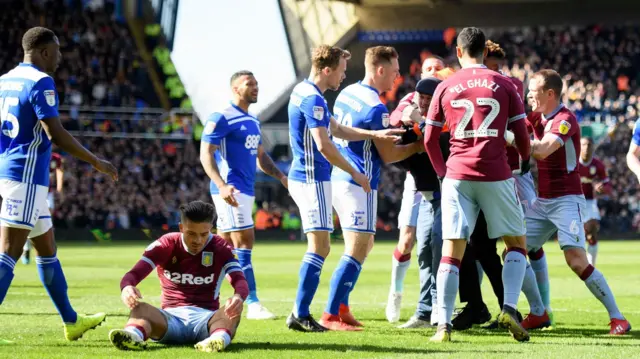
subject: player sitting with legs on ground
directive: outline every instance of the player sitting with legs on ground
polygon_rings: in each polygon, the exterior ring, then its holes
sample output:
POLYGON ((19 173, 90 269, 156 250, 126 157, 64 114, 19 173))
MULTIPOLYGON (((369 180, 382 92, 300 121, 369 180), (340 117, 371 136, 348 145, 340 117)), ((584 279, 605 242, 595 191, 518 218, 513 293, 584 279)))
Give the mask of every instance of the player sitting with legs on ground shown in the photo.
POLYGON ((59 65, 61 56, 58 38, 51 30, 41 27, 28 29, 22 39, 24 58, 23 62, 0 78, 0 105, 2 121, 2 131, 0 135, 0 196, 3 200, 0 212, 0 305, 4 299, 13 279, 15 264, 22 254, 25 242, 30 239, 37 253, 36 262, 40 278, 64 323, 64 331, 66 340, 77 340, 88 330, 94 328, 104 321, 106 316, 103 312, 87 317, 76 313, 69 301, 65 276, 57 256, 57 248, 53 234, 52 221, 47 202, 52 142, 71 155, 91 164, 97 170, 110 176, 113 180, 117 180, 117 170, 108 162, 100 159, 86 149, 65 130, 60 121, 58 110, 59 101, 53 78, 48 74, 53 74, 59 65))
MULTIPOLYGON (((385 313, 388 321, 393 323, 399 321, 404 280, 411 261, 411 254, 416 238, 416 228, 422 197, 416 187, 414 176, 407 172, 398 220, 398 225, 400 232, 398 243, 393 253, 392 258, 391 284, 385 313)), ((424 122, 422 111, 426 115, 427 108, 423 110, 418 105, 419 94, 415 90, 404 97, 390 116, 390 126, 395 127, 402 127, 411 128, 424 122)), ((422 67, 422 78, 432 77, 444 68, 444 61, 438 57, 430 57, 424 60, 422 67)), ((428 94, 429 100, 432 94, 428 94)))
POLYGON ((509 128, 513 131, 518 151, 523 159, 522 171, 527 172, 529 157, 529 138, 524 120, 524 105, 510 79, 483 66, 483 60, 486 55, 485 36, 480 29, 471 27, 462 30, 457 39, 457 56, 462 68, 438 86, 432 100, 426 121, 425 144, 428 154, 439 177, 445 177, 442 186, 443 243, 442 258, 437 276, 438 329, 431 341, 451 341, 451 323, 458 287, 460 263, 480 210, 485 213, 490 238, 502 237, 508 250, 503 269, 504 303, 499 319, 500 324, 508 329, 517 341, 529 340, 528 333, 522 327, 517 318, 516 309, 526 263, 524 218, 506 155, 505 129, 509 128), (446 121, 449 125, 451 136, 451 154, 445 166, 439 143, 440 131, 446 121))
MULTIPOLYGON (((382 163, 398 162, 423 149, 419 142, 407 145, 396 145, 392 142, 377 139, 369 140, 354 140, 344 139, 335 141, 340 151, 352 166, 363 172, 369 180, 372 191, 368 192, 348 173, 339 168, 334 168, 332 172, 332 181, 333 203, 341 223, 344 235, 345 251, 331 279, 329 299, 320 323, 327 328, 339 330, 354 330, 363 325, 350 315, 352 320, 345 322, 344 315, 340 318, 340 307, 347 309, 349 296, 356 284, 365 259, 372 247, 377 217, 377 189, 382 163), (341 322, 349 325, 341 326, 335 324, 341 322)), ((335 121, 346 127, 375 131, 386 129, 389 125, 390 118, 386 106, 380 101, 379 94, 392 89, 395 80, 399 75, 398 55, 394 47, 378 46, 367 49, 365 55, 365 78, 360 82, 348 86, 339 93, 334 106, 335 121)))
POLYGON ((210 192, 218 214, 217 227, 219 234, 233 245, 249 286, 249 296, 247 300, 247 319, 272 319, 276 316, 260 303, 257 294, 257 288, 252 261, 252 251, 255 240, 255 233, 252 212, 255 200, 254 193, 256 166, 268 175, 278 180, 287 188, 287 177, 279 170, 262 145, 259 120, 248 113, 249 106, 257 102, 258 84, 253 74, 248 71, 239 71, 232 75, 230 82, 233 98, 230 106, 211 115, 205 125, 201 143, 200 160, 210 179, 210 192))
POLYGON ((600 215, 596 195, 603 194, 611 194, 612 189, 605 166, 599 159, 594 157, 594 144, 591 138, 583 137, 580 142, 581 148, 579 166, 579 170, 583 192, 586 202, 586 211, 585 216, 586 222, 584 226, 586 236, 586 240, 588 244, 587 251, 587 256, 589 263, 595 267, 598 250, 598 241, 597 237, 600 225, 600 215))
POLYGON ((122 301, 131 310, 129 319, 124 329, 115 329, 109 332, 109 339, 114 346, 123 350, 141 350, 146 348, 146 340, 150 338, 161 343, 181 345, 194 343, 196 350, 204 352, 222 352, 230 343, 237 329, 243 309, 243 303, 248 294, 248 286, 239 263, 233 253, 233 248, 221 237, 210 233, 214 216, 214 206, 201 201, 195 201, 180 207, 181 215, 180 232, 166 234, 147 247, 142 257, 129 272, 125 274, 120 284, 122 301), (161 309, 141 301, 142 295, 136 286, 156 268, 162 290, 161 309), (219 294, 225 275, 236 292, 226 302, 224 308, 219 308, 219 294))
MULTIPOLYGON (((554 233, 558 231, 558 242, 563 252, 567 264, 585 283, 594 296, 605 306, 610 318, 610 334, 620 335, 630 331, 631 325, 620 312, 612 292, 602 273, 589 264, 585 250, 586 239, 583 224, 585 220, 586 207, 578 167, 580 144, 580 128, 574 114, 561 104, 561 97, 563 82, 559 74, 552 70, 541 70, 533 75, 529 83, 528 99, 533 111, 543 114, 542 119, 534 128, 535 139, 532 143, 532 156, 537 160, 538 170, 538 198, 526 214, 527 244, 529 252, 539 250, 554 233)), ((530 329, 547 327, 550 321, 541 297, 533 270, 528 265, 522 289, 529 302, 531 312, 522 323, 523 327, 530 329)))
MULTIPOLYGON (((358 185, 367 193, 371 191, 369 180, 363 170, 349 163, 338 150, 329 135, 346 140, 357 141, 376 139, 392 142, 399 138, 395 135, 404 132, 400 130, 387 130, 375 131, 353 128, 339 124, 331 115, 323 95, 326 90, 337 90, 344 79, 347 63, 351 53, 337 47, 322 45, 313 50, 311 58, 312 65, 310 77, 294 87, 288 104, 289 129, 293 158, 289 173, 289 191, 300 211, 303 228, 308 240, 308 247, 300 267, 298 288, 294 308, 286 323, 289 329, 306 332, 321 332, 327 330, 314 320, 310 313, 310 305, 317 290, 324 261, 330 250, 330 234, 333 230, 331 184, 331 166, 339 168, 349 174, 358 185)), ((342 320, 349 322, 355 321, 345 305, 340 315, 342 320)), ((343 322, 334 322, 333 330, 342 326, 343 322)))

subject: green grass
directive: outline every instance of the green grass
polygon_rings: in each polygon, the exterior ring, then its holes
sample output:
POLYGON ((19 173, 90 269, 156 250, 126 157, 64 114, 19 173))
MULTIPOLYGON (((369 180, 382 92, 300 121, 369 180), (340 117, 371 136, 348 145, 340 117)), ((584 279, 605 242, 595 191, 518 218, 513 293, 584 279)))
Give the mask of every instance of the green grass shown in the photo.
MULTIPOLYGON (((364 270, 351 299, 353 311, 366 325, 365 331, 358 333, 333 332, 314 334, 291 332, 284 326, 284 318, 291 310, 297 284, 299 263, 305 249, 302 243, 280 243, 258 244, 254 257, 260 300, 280 317, 276 321, 260 322, 243 320, 232 346, 221 356, 251 358, 456 358, 464 357, 485 358, 527 357, 544 358, 631 358, 640 356, 640 336, 634 333, 621 337, 608 336, 608 317, 604 309, 583 284, 566 266, 556 243, 547 244, 551 277, 552 302, 558 326, 554 331, 532 333, 531 342, 522 344, 514 341, 504 332, 490 332, 477 328, 462 332, 454 332, 454 343, 436 344, 427 342, 434 329, 402 331, 384 320, 384 308, 389 286, 391 255, 394 244, 389 242, 377 244, 364 266, 364 270)), ((120 301, 119 282, 122 275, 137 261, 145 246, 144 242, 133 245, 62 245, 59 254, 69 283, 71 300, 77 311, 89 313, 104 311, 109 314, 107 322, 75 343, 66 342, 63 337, 60 319, 38 279, 35 266, 17 265, 15 279, 4 303, 0 308, 0 338, 16 341, 16 345, 0 346, 0 358, 114 358, 143 357, 166 358, 199 357, 207 354, 194 352, 192 346, 171 347, 152 343, 145 353, 119 352, 110 345, 107 334, 110 329, 122 327, 126 322, 128 311, 120 301)), ((640 277, 638 273, 640 242, 601 242, 598 266, 608 279, 623 312, 632 323, 640 326, 640 277)), ((333 253, 327 261, 312 311, 317 317, 321 314, 328 296, 328 283, 342 248, 342 243, 335 243, 333 253)), ((405 285, 402 319, 406 320, 412 315, 418 292, 417 266, 414 260, 405 285)), ((139 286, 146 301, 158 306, 160 293, 157 279, 154 274, 139 286)), ((482 283, 485 299, 494 315, 499 310, 486 280, 482 283)), ((231 294, 229 285, 225 284, 221 298, 231 294)), ((526 312, 526 300, 522 295, 520 306, 526 312)))

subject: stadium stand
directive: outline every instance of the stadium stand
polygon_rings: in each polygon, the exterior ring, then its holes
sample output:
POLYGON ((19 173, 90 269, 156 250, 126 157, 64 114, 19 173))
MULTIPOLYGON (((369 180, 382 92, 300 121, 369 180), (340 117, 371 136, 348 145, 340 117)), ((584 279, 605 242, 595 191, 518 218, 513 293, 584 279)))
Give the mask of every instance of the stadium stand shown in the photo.
MULTIPOLYGON (((202 128, 191 128, 190 119, 180 121, 135 109, 157 107, 158 102, 127 25, 115 14, 112 1, 104 1, 102 6, 88 6, 76 1, 49 1, 40 7, 19 1, 9 1, 0 15, 0 43, 4 49, 15 49, 0 53, 0 70, 5 72, 21 60, 20 39, 25 28, 37 25, 49 26, 59 35, 64 59, 55 77, 61 101, 64 126, 70 130, 84 135, 85 145, 114 160, 121 172, 122 181, 117 187, 104 181, 101 176, 92 174, 87 166, 67 158, 64 196, 59 198, 54 216, 56 228, 167 228, 177 225, 177 203, 208 198, 207 184, 198 159, 198 141, 191 140, 195 130, 197 139, 202 128), (123 107, 134 109, 110 115, 103 111, 82 112, 87 106, 107 108, 123 107), (126 140, 123 134, 138 134, 143 137, 177 134, 182 138, 126 140), (101 134, 109 134, 117 138, 100 138, 101 134)), ((611 176, 614 192, 611 198, 600 198, 603 231, 640 231, 640 205, 635 195, 640 187, 626 168, 624 157, 629 144, 631 124, 637 119, 640 108, 638 85, 640 69, 640 39, 634 26, 588 26, 590 27, 520 28, 516 30, 490 30, 487 35, 505 48, 509 59, 502 71, 525 81, 539 67, 557 68, 566 80, 566 101, 585 125, 595 122, 615 127, 615 131, 602 139, 596 153, 606 164, 611 176)), ((265 180, 257 190, 256 223, 260 229, 282 228, 299 229, 297 209, 287 195, 265 180)), ((405 173, 393 166, 386 166, 380 183, 378 230, 395 230, 405 173)), ((405 65, 394 92, 381 95, 391 111, 398 101, 415 86, 420 74, 420 63, 430 53, 426 50, 414 53, 415 59, 401 62, 405 65)), ((149 31, 146 44, 160 67, 162 57, 157 50, 162 42, 149 31)), ((437 44, 435 48, 451 67, 457 66, 454 52, 440 52, 452 46, 437 44)), ((176 96, 175 106, 185 105, 182 97, 176 96)), ((286 169, 289 158, 283 157, 279 163, 286 169)))

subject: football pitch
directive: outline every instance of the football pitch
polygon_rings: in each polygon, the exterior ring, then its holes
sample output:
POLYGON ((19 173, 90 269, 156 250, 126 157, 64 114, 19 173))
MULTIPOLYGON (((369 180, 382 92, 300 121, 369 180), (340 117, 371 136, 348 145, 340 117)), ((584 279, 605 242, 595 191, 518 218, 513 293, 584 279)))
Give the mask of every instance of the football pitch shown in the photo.
MULTIPOLYGON (((257 243, 253 256, 260 300, 280 318, 276 320, 259 322, 243 319, 236 337, 226 353, 208 354, 195 352, 192 346, 170 347, 152 343, 146 352, 121 352, 112 347, 107 336, 109 329, 123 327, 129 313, 119 298, 119 281, 139 258, 147 243, 119 244, 114 243, 77 245, 61 244, 58 254, 67 277, 71 301, 78 312, 91 313, 103 311, 108 313, 108 321, 73 344, 64 340, 60 319, 39 280, 34 262, 28 266, 18 263, 12 286, 0 310, 0 338, 15 341, 14 345, 0 346, 0 358, 125 358, 132 357, 179 358, 212 355, 240 358, 455 358, 504 358, 523 357, 548 358, 640 358, 640 241, 607 241, 600 244, 597 266, 607 277, 621 309, 637 331, 621 337, 608 336, 608 315, 582 282, 566 265, 556 243, 549 243, 545 248, 549 258, 551 281, 551 295, 557 326, 554 331, 531 331, 531 342, 518 344, 505 331, 486 331, 476 327, 463 332, 453 332, 453 343, 430 343, 429 338, 436 329, 400 330, 385 320, 384 309, 389 288, 391 255, 394 242, 377 243, 363 267, 363 272, 351 297, 352 312, 366 325, 363 332, 298 333, 287 330, 284 320, 291 310, 297 285, 300 261, 306 247, 302 242, 257 243)), ((343 248, 342 243, 334 241, 332 252, 325 264, 319 288, 311 312, 319 319, 327 299, 329 281, 343 248)), ((418 294, 417 262, 415 256, 405 283, 402 314, 402 322, 413 314, 418 294)), ((145 301, 158 306, 160 298, 158 280, 154 272, 139 286, 145 301)), ((493 315, 498 313, 497 302, 485 277, 482 285, 484 297, 493 315)), ((222 303, 232 292, 227 282, 221 293, 222 303)), ((523 294, 519 306, 524 315, 529 311, 523 294)))

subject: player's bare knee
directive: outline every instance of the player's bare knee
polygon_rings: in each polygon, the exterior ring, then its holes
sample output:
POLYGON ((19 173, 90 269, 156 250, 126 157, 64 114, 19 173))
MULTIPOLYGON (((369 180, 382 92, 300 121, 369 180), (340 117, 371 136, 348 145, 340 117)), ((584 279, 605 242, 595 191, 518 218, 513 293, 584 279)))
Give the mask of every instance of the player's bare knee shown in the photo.
POLYGON ((147 318, 152 315, 152 311, 158 309, 147 303, 141 302, 138 305, 132 309, 130 313, 130 318, 133 319, 143 319, 147 318))
POLYGON ((30 230, 2 226, 0 236, 0 250, 6 253, 15 260, 20 258, 30 230))
POLYGON ((330 251, 330 243, 329 236, 328 232, 311 232, 307 234, 308 244, 308 252, 317 254, 325 258, 329 255, 330 251))
POLYGON ((589 265, 589 263, 587 259, 585 250, 582 248, 573 247, 564 249, 564 253, 566 262, 573 272, 580 276, 589 265))
POLYGON ((503 240, 507 248, 517 248, 526 249, 526 237, 524 236, 503 236, 503 240))
POLYGON ((54 239, 53 232, 52 228, 43 234, 33 238, 31 240, 38 256, 52 256, 56 254, 57 250, 57 246, 54 239))

